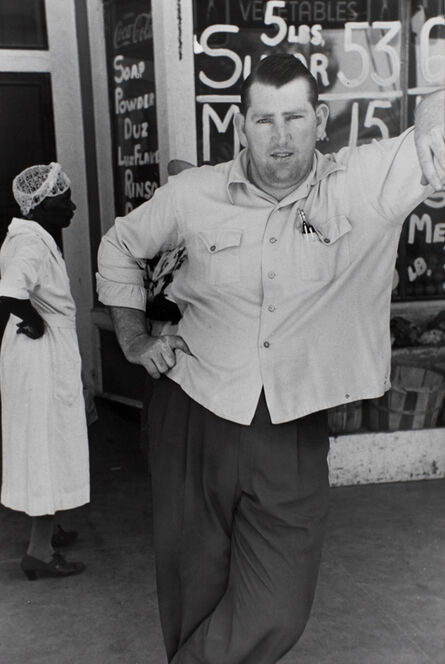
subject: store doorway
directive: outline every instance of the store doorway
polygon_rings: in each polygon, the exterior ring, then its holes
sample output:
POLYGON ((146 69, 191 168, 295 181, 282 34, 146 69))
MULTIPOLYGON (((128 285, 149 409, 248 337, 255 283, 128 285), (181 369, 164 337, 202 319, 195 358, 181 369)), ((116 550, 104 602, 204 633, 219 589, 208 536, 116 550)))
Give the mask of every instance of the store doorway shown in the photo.
MULTIPOLYGON (((0 161, 0 244, 6 236, 7 229, 12 217, 21 214, 12 194, 11 185, 13 178, 26 167, 39 163, 45 164, 56 159, 55 138, 50 73, 42 73, 0 72, 0 153, 3 157, 0 161)), ((8 318, 0 308, 0 339, 8 318)))

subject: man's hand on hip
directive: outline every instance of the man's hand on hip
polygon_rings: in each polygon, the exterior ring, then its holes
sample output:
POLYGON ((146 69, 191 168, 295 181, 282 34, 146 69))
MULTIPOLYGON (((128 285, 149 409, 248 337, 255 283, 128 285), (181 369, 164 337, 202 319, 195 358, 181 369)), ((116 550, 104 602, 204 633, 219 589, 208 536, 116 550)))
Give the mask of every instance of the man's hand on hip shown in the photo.
POLYGON ((136 337, 129 343, 125 355, 130 362, 141 364, 152 378, 157 379, 174 367, 177 360, 176 352, 180 351, 191 354, 186 342, 180 336, 174 335, 167 335, 156 337, 152 337, 145 334, 136 337))
POLYGON ((149 335, 144 311, 130 308, 113 306, 110 310, 113 323, 119 343, 128 361, 142 365, 147 371, 151 377, 156 379, 176 365, 177 358, 176 353, 180 351, 191 354, 186 342, 178 335, 166 335, 155 337, 149 335))

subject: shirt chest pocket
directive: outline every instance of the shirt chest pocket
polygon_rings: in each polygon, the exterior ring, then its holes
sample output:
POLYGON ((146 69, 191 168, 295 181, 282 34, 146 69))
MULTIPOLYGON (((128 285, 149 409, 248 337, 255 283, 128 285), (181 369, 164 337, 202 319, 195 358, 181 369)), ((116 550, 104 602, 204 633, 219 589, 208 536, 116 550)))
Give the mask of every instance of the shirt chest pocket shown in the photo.
POLYGON ((237 229, 210 229, 198 233, 198 256, 202 269, 202 276, 208 283, 217 284, 230 283, 240 281, 241 266, 240 255, 240 249, 242 237, 242 231, 237 229))
POLYGON ((317 228, 317 232, 313 234, 300 234, 298 246, 299 273, 302 280, 315 281, 330 281, 346 269, 351 263, 350 252, 349 233, 352 227, 347 217, 342 214, 328 219, 326 223, 317 228))

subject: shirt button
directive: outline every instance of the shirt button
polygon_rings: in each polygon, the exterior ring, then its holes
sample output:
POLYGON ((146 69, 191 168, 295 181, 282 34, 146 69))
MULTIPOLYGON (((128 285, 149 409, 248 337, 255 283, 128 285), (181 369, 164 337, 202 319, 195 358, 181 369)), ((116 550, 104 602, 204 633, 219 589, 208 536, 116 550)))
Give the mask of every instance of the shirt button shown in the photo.
POLYGON ((210 248, 210 251, 213 252, 216 250, 216 245, 212 245, 210 248))
POLYGON ((273 244, 277 242, 277 238, 275 237, 270 237, 269 240, 270 243, 273 244))
POLYGON ((269 279, 274 279, 276 275, 276 273, 272 271, 268 272, 268 275, 267 275, 269 279))
POLYGON ((324 238, 324 242, 327 244, 331 243, 330 242, 330 239, 328 238, 324 238))
POLYGON ((269 348, 270 347, 270 343, 267 341, 266 340, 263 344, 263 345, 265 348, 269 348))
POLYGON ((268 307, 268 311, 270 312, 274 312, 276 309, 277 308, 273 305, 269 305, 268 307))

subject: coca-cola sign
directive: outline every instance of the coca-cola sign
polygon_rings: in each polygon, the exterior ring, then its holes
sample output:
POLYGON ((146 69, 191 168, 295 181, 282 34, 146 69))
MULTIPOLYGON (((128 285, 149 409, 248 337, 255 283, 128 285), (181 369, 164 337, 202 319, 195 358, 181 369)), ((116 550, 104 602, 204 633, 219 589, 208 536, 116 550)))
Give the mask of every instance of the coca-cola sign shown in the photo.
POLYGON ((153 36, 152 18, 151 13, 140 13, 130 21, 120 20, 116 25, 114 31, 113 40, 114 48, 119 49, 123 46, 131 44, 137 44, 144 41, 152 40, 153 36))

